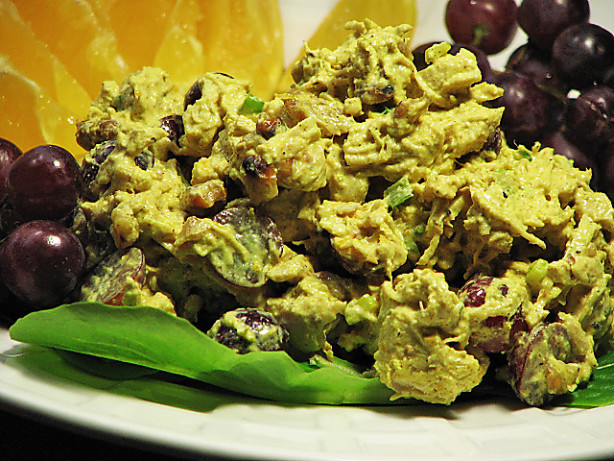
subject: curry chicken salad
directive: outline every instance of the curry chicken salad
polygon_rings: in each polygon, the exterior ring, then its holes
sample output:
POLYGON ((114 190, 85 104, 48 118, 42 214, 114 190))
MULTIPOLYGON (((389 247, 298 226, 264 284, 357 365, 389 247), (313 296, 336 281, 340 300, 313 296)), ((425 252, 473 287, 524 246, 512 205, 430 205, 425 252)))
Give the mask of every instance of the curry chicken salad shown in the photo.
POLYGON ((500 88, 483 81, 474 55, 465 49, 452 56, 446 43, 434 45, 426 52, 427 68, 416 71, 405 26, 381 28, 369 20, 347 24, 352 33, 339 49, 308 49, 293 70, 294 86, 265 102, 251 93, 249 83, 219 72, 202 75, 187 92, 173 83, 162 69, 144 68, 119 84, 108 80, 78 129, 77 141, 89 151, 82 166, 88 191, 74 225, 87 247, 89 274, 76 298, 126 305, 151 305, 188 319, 211 336, 242 353, 283 348, 298 361, 319 353, 358 361, 400 397, 447 405, 477 386, 489 370, 508 383, 522 402, 539 406, 588 382, 600 352, 610 350, 613 336, 612 291, 614 213, 608 197, 589 188, 590 172, 576 169, 571 161, 548 148, 508 146, 499 128, 503 110, 491 103, 503 94, 500 88), (119 278, 125 289, 111 294, 119 278), (129 270, 144 263, 144 271, 129 270))

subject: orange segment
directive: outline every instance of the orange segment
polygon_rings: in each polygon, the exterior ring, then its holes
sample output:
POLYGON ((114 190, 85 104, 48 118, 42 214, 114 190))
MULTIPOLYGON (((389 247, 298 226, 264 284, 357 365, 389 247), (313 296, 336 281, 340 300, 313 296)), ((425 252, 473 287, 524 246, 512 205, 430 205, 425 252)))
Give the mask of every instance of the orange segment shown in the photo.
POLYGON ((31 147, 46 143, 37 119, 38 117, 36 108, 37 102, 40 98, 40 89, 32 82, 8 72, 0 72, 0 113, 11 115, 0 117, 0 137, 10 140, 25 151, 31 147))
MULTIPOLYGON (((347 21, 370 19, 382 27, 403 24, 416 25, 416 0, 340 0, 335 6, 308 41, 309 47, 314 49, 325 47, 331 49, 338 47, 348 37, 349 33, 345 28, 347 21)), ((291 70, 295 63, 302 57, 302 52, 285 71, 277 86, 278 90, 283 91, 294 83, 291 76, 291 70)))
POLYGON ((0 1, 0 52, 8 57, 13 67, 27 78, 37 83, 48 96, 63 105, 71 112, 85 115, 89 106, 90 97, 73 76, 69 73, 61 62, 51 53, 44 43, 38 41, 32 31, 21 19, 13 4, 8 1, 0 1))
POLYGON ((14 0, 13 2, 24 22, 29 25, 37 39, 44 43, 57 58, 65 65, 68 70, 79 82, 92 98, 100 92, 101 82, 105 80, 121 80, 129 73, 126 64, 118 53, 114 35, 111 30, 102 27, 89 4, 85 1, 63 0, 44 1, 36 0, 14 0))
POLYGON ((145 66, 153 65, 156 54, 168 27, 169 17, 176 3, 176 0, 88 0, 91 6, 101 24, 114 32, 118 52, 123 58, 128 68, 133 72, 145 66))
POLYGON ((61 105, 53 100, 34 82, 26 77, 8 64, 5 56, 0 55, 0 114, 8 114, 0 118, 0 136, 10 140, 25 151, 37 145, 48 143, 61 145, 70 151, 78 158, 83 158, 84 150, 75 142, 76 121, 75 117, 61 105))
POLYGON ((281 15, 277 0, 178 0, 169 18, 168 28, 154 59, 154 65, 164 68, 176 82, 187 88, 203 73, 210 71, 227 73, 237 78, 252 81, 252 92, 263 97, 271 96, 283 67, 283 52, 281 15))
POLYGON ((264 98, 271 96, 284 64, 281 15, 278 0, 0 0, 0 128, 3 135, 26 148, 46 142, 63 145, 81 158, 83 151, 75 142, 76 121, 85 117, 91 101, 98 93, 102 82, 109 79, 119 81, 129 74, 145 66, 157 65, 166 69, 185 89, 206 71, 222 72, 253 82, 252 92, 264 98))
POLYGON ((153 65, 165 69, 173 80, 186 90, 200 76, 204 73, 203 46, 197 37, 197 29, 203 16, 210 17, 208 9, 214 9, 217 3, 194 0, 178 0, 168 17, 168 28, 160 44, 153 61, 153 65), (203 5, 208 11, 200 11, 203 5))
POLYGON ((216 0, 200 2, 207 7, 197 29, 197 36, 203 47, 205 70, 222 72, 253 82, 252 93, 264 98, 271 97, 283 68, 283 47, 281 14, 277 0, 216 0))

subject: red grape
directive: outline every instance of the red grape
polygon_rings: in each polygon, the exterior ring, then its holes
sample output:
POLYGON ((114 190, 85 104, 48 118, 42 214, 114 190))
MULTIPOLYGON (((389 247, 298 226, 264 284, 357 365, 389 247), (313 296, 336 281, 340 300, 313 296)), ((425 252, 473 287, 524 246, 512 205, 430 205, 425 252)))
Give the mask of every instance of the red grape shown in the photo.
POLYGON ((509 71, 514 71, 522 74, 528 77, 539 86, 544 89, 562 94, 567 94, 569 88, 559 77, 551 62, 550 55, 534 46, 530 43, 525 43, 512 52, 506 64, 505 69, 509 71))
POLYGON ((0 274, 9 290, 19 298, 34 307, 41 308, 55 305, 62 301, 76 286, 82 274, 85 263, 85 253, 81 243, 75 234, 62 225, 52 221, 34 220, 21 225, 10 234, 2 244, 0 262, 0 274))
POLYGON ((427 65, 425 58, 425 53, 427 49, 436 44, 441 42, 435 41, 423 43, 415 47, 412 51, 413 57, 413 61, 416 68, 419 71, 425 68, 427 65))
POLYGON ((4 199, 7 194, 7 181, 8 173, 12 164, 23 152, 14 144, 6 139, 0 138, 0 201, 4 199))
POLYGON ((25 153, 14 162, 8 174, 8 196, 17 213, 26 220, 43 219, 58 220, 69 214, 75 207, 81 191, 81 182, 79 165, 73 156, 66 150, 61 147, 53 145, 43 145, 34 148, 25 153))
POLYGON ((487 54, 495 54, 506 48, 514 38, 518 27, 516 20, 517 5, 515 0, 448 0, 445 12, 445 22, 449 33, 453 40, 459 43, 470 44, 479 48, 487 54))
POLYGON ((552 106, 550 95, 539 88, 527 77, 518 73, 509 71, 495 75, 493 83, 504 89, 504 95, 489 104, 495 107, 506 107, 500 125, 510 141, 531 146, 544 130, 549 126, 552 106))
POLYGON ((588 23, 583 23, 568 27, 555 39, 552 49, 552 58, 554 66, 571 87, 577 89, 583 89, 596 83, 602 83, 607 73, 614 64, 614 35, 605 29, 597 25, 588 23))
POLYGON ((588 22, 590 14, 590 9, 588 0, 524 0, 518 8, 517 19, 519 24, 529 37, 530 42, 535 46, 548 52, 550 51, 557 36, 571 25, 588 22))
POLYGON ((143 252, 134 246, 127 250, 121 250, 113 253, 101 261, 85 278, 79 292, 78 299, 84 301, 100 302, 111 305, 122 305, 125 294, 128 290, 131 282, 142 286, 146 276, 145 257, 143 252))
POLYGON ((614 89, 607 86, 595 86, 587 89, 582 92, 579 97, 570 101, 567 112, 566 119, 566 125, 572 139, 579 145, 590 145, 594 146, 595 150, 599 150, 614 137, 614 89))

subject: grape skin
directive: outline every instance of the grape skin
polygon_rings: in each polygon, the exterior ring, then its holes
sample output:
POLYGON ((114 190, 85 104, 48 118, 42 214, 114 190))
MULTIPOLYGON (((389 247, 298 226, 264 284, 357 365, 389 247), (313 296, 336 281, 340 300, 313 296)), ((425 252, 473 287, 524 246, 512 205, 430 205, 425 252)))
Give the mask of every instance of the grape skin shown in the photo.
POLYGON ((571 26, 558 35, 553 44, 552 51, 552 58, 554 66, 571 87, 580 90, 595 84, 602 83, 607 73, 614 65, 614 35, 605 29, 595 24, 586 23, 571 26))
POLYGON ((506 48, 512 41, 518 28, 516 20, 517 5, 515 0, 450 0, 447 4, 445 12, 445 24, 453 40, 459 43, 469 44, 481 49, 487 54, 495 54, 506 48))
POLYGON ((520 28, 525 31, 529 38, 531 44, 545 51, 549 52, 553 45, 554 41, 559 34, 572 25, 588 22, 590 15, 590 8, 588 0, 524 0, 518 8, 517 17, 520 28))
POLYGON ((0 138, 0 201, 4 199, 7 194, 7 178, 11 167, 15 160, 22 155, 22 151, 14 144, 8 140, 0 138))
POLYGON ((55 221, 35 220, 25 223, 10 233, 0 248, 0 273, 7 287, 14 295, 34 308, 50 307, 59 303, 76 287, 85 267, 85 253, 81 243, 74 233, 55 221))
POLYGON ((57 220, 64 218, 75 208, 81 191, 81 179, 79 165, 70 152, 58 146, 52 145, 42 145, 29 150, 21 156, 12 164, 8 176, 8 196, 10 201, 18 214, 26 220, 46 219, 57 220))

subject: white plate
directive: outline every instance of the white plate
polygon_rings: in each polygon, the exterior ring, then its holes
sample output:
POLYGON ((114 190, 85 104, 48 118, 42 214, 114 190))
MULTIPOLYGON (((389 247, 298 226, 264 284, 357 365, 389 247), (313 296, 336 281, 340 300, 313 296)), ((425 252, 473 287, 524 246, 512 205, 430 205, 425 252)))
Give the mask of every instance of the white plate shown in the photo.
MULTIPOLYGON (((472 404, 458 403, 447 408, 427 405, 407 407, 339 407, 283 405, 238 398, 206 390, 201 391, 209 403, 200 406, 192 402, 188 409, 156 403, 125 395, 113 389, 85 385, 67 378, 23 367, 15 357, 30 349, 11 341, 6 330, 0 330, 0 400, 13 406, 101 435, 196 455, 209 455, 242 459, 325 460, 512 460, 596 459, 614 457, 614 406, 588 410, 557 408, 546 410, 526 408, 515 402, 494 399, 472 404)), ((288 60, 293 57, 303 38, 308 37, 323 16, 322 8, 330 8, 335 0, 282 0, 285 26, 294 33, 288 36, 288 60)), ((446 38, 442 17, 445 0, 419 0, 419 24, 415 36, 415 44, 446 38)), ((609 0, 592 0, 592 20, 614 31, 614 4, 609 0)), ((500 69, 506 61, 504 55, 494 57, 494 66, 500 69)), ((514 44, 521 44, 525 39, 519 34, 514 44)))

